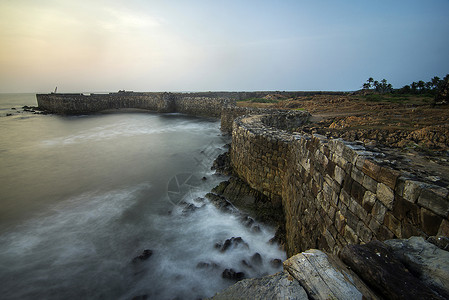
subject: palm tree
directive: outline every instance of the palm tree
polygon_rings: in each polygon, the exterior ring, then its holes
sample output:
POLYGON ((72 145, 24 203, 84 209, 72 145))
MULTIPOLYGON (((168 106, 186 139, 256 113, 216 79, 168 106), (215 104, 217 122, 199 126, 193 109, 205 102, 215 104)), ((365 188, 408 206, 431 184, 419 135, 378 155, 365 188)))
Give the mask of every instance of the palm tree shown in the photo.
POLYGON ((440 82, 440 78, 437 76, 436 76, 432 78, 431 81, 432 87, 433 89, 437 89, 440 82))
POLYGON ((418 89, 419 87, 420 92, 423 92, 425 89, 425 85, 424 81, 420 80, 417 84, 418 89))

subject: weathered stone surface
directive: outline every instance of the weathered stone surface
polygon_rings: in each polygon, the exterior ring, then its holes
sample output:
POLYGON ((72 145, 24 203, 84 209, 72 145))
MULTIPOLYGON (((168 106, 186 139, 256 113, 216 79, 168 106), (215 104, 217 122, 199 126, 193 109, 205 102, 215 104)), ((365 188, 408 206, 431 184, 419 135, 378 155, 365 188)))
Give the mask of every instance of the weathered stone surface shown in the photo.
POLYGON ((389 245, 395 254, 408 270, 429 286, 435 289, 443 297, 449 299, 449 252, 440 249, 436 246, 426 241, 421 237, 413 237, 406 240, 391 240, 385 241, 385 244, 389 245))
POLYGON ((299 283, 284 271, 273 275, 260 278, 248 279, 242 280, 212 297, 213 300, 234 300, 261 299, 292 300, 307 300, 308 297, 305 291, 299 283))
MULTIPOLYGON (((447 217, 449 213, 449 199, 445 198, 444 198, 440 195, 439 195, 434 191, 429 189, 425 189, 421 191, 421 192, 418 199, 418 204, 424 207, 441 216, 442 217, 447 217)), ((447 190, 445 189, 441 189, 445 191, 446 191, 446 195, 447 194, 447 190)))
POLYGON ((393 209, 394 197, 394 193, 392 189, 383 183, 378 183, 377 188, 376 194, 378 199, 389 209, 391 210, 393 209))
POLYGON ((393 251, 386 245, 378 241, 373 241, 365 245, 349 245, 344 248, 340 256, 345 263, 367 283, 376 291, 388 299, 443 299, 418 279, 411 274, 399 260, 395 258, 393 251))
POLYGON ((437 234, 439 229, 442 222, 442 218, 439 216, 428 210, 424 208, 421 208, 421 218, 422 228, 424 232, 430 236, 432 236, 437 234))
POLYGON ((426 186, 421 182, 410 180, 406 180, 403 192, 403 198, 408 201, 415 203, 418 199, 421 190, 426 186))
POLYGON ((366 159, 363 166, 362 171, 364 173, 369 176, 373 179, 377 181, 378 181, 379 175, 381 171, 381 167, 372 161, 367 159, 366 159))
POLYGON ((318 250, 310 250, 296 255, 284 262, 284 269, 302 285, 311 299, 362 299, 366 290, 356 287, 354 284, 355 279, 347 270, 336 267, 326 254, 318 250))

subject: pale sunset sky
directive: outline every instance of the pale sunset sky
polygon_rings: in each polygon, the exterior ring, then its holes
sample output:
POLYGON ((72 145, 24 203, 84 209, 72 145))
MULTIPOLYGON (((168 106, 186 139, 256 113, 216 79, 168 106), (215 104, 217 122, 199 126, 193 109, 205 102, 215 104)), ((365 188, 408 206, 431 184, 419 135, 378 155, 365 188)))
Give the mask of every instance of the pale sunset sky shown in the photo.
POLYGON ((378 80, 385 78, 397 88, 417 80, 429 81, 433 76, 444 77, 449 71, 449 0, 416 0, 280 1, 251 1, 237 0, 220 1, 84 0, 0 0, 0 92, 52 92, 58 85, 58 92, 104 92, 122 89, 138 91, 216 91, 289 90, 357 90, 371 76, 378 80))

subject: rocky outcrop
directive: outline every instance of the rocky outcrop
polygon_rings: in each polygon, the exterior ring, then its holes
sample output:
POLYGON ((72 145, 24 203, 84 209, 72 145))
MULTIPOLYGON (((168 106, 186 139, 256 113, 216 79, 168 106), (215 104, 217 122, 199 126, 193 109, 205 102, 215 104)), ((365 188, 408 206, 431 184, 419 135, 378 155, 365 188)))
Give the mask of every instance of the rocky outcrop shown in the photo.
POLYGON ((412 238, 408 240, 391 240, 384 242, 374 241, 364 245, 349 245, 344 248, 339 258, 333 255, 317 250, 309 250, 291 257, 284 262, 284 271, 277 274, 256 279, 249 279, 243 280, 216 295, 211 299, 380 299, 447 299, 447 281, 447 270, 449 266, 448 253, 440 249, 421 238, 412 238), (404 260, 404 255, 410 256, 404 260))

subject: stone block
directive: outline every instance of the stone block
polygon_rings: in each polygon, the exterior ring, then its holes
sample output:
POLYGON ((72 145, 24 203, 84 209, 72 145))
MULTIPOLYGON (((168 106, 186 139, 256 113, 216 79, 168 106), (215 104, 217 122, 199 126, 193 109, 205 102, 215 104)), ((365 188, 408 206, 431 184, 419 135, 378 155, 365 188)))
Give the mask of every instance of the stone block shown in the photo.
POLYGON ((340 194, 340 198, 339 196, 341 202, 345 204, 345 205, 349 207, 350 203, 350 195, 344 190, 342 190, 340 194))
POLYGON ((346 224, 344 231, 344 237, 347 243, 350 244, 358 244, 359 242, 359 238, 356 233, 352 228, 347 225, 346 224))
POLYGON ((404 184, 403 197, 406 200, 413 203, 416 203, 420 194, 421 190, 421 189, 425 188, 425 184, 421 182, 410 180, 406 180, 404 184))
POLYGON ((376 194, 368 190, 367 190, 364 195, 362 202, 362 206, 367 212, 371 212, 372 209, 377 199, 376 194))
POLYGON ((411 224, 406 223, 402 223, 402 238, 409 238, 413 236, 418 236, 422 235, 422 231, 419 230, 418 227, 415 226, 411 224))
POLYGON ((351 176, 353 180, 361 184, 363 183, 363 179, 364 175, 362 171, 360 169, 353 167, 351 172, 351 176))
POLYGON ((394 209, 393 208, 394 198, 394 193, 392 189, 383 183, 378 183, 377 188, 376 194, 378 199, 390 210, 394 209))
POLYGON ((421 228, 427 235, 432 236, 437 234, 438 232, 443 219, 439 216, 430 211, 425 208, 421 208, 421 220, 422 224, 421 228))
POLYGON ((445 219, 444 219, 441 224, 437 234, 439 236, 444 236, 449 237, 449 221, 445 219))
POLYGON ((396 218, 395 218, 391 212, 387 212, 384 219, 384 224, 397 238, 401 238, 402 237, 401 226, 401 222, 396 218))
POLYGON ((384 220, 385 214, 387 210, 387 209, 380 201, 376 201, 376 202, 374 205, 371 213, 373 218, 379 223, 382 224, 384 220))
POLYGON ((385 167, 381 167, 381 170, 378 177, 379 181, 385 184, 389 187, 394 190, 396 185, 397 179, 399 177, 400 173, 397 171, 390 168, 385 167))
POLYGON ((397 196, 393 207, 393 215, 400 220, 404 222, 416 225, 420 225, 420 210, 419 206, 415 204, 405 200, 401 197, 397 196))
POLYGON ((344 228, 346 224, 346 221, 344 215, 339 211, 337 211, 335 215, 335 227, 337 231, 340 235, 343 235, 344 233, 344 228))
POLYGON ((328 161, 326 168, 326 173, 330 175, 331 176, 336 176, 334 175, 335 173, 335 169, 336 165, 333 161, 329 160, 328 161))
POLYGON ((442 191, 446 191, 447 196, 447 190, 442 188, 440 189, 436 188, 430 189, 427 188, 422 190, 418 198, 418 204, 445 218, 449 215, 449 199, 441 197, 442 191))
POLYGON ((362 207, 359 203, 355 201, 351 201, 349 209, 352 212, 361 220, 365 222, 366 220, 367 222, 368 214, 362 207))
POLYGON ((374 233, 377 233, 381 225, 375 218, 371 218, 368 224, 368 228, 374 233))
POLYGON ((362 242, 367 243, 372 240, 373 233, 372 232, 361 220, 358 224, 357 231, 359 237, 362 242))
POLYGON ((334 179, 341 185, 346 175, 346 174, 342 168, 340 166, 336 165, 334 168, 334 179))
POLYGON ((406 180, 410 180, 408 178, 400 176, 401 177, 398 177, 395 189, 395 193, 401 197, 403 197, 404 187, 405 189, 405 184, 406 180))
POLYGON ((395 238, 394 237, 394 234, 385 226, 381 224, 377 232, 376 237, 378 240, 382 241, 395 238))
POLYGON ((367 159, 364 162, 364 164, 362 170, 363 173, 369 176, 373 179, 377 181, 378 181, 379 176, 381 169, 381 167, 372 161, 367 159))
POLYGON ((347 192, 349 194, 351 194, 351 191, 353 180, 350 175, 346 175, 343 181, 343 190, 347 192))
POLYGON ((364 195, 366 191, 366 190, 361 184, 356 181, 353 181, 352 184, 351 191, 350 195, 360 204, 362 203, 364 195))
POLYGON ((374 193, 376 193, 377 189, 377 186, 378 182, 373 179, 369 176, 368 175, 364 175, 363 182, 362 181, 362 186, 368 190, 369 190, 374 193))

